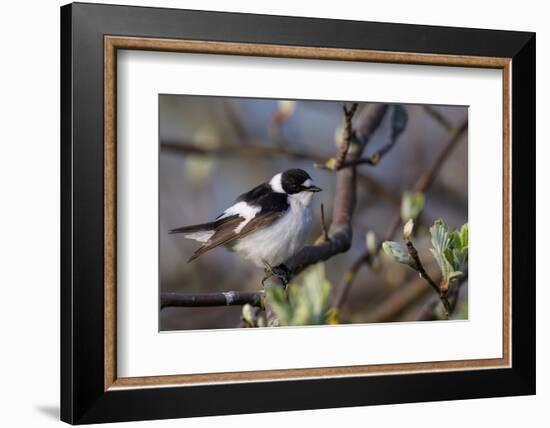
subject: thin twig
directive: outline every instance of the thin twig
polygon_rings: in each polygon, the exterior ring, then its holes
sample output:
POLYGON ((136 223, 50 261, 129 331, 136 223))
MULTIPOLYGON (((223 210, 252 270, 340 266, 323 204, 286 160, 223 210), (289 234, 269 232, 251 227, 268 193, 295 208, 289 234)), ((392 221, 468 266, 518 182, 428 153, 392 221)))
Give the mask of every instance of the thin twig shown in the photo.
POLYGON ((247 304, 254 306, 261 307, 262 303, 263 291, 254 292, 228 291, 226 292, 200 293, 188 293, 166 292, 161 293, 160 298, 160 305, 161 309, 168 307, 198 307, 221 306, 241 306, 247 304))
POLYGON ((412 260, 412 264, 409 266, 418 272, 420 277, 424 279, 432 288, 439 297, 444 307, 446 312, 447 318, 451 315, 451 306, 446 296, 440 289, 427 272, 424 267, 421 261, 417 250, 410 239, 406 239, 405 241, 408 252, 412 260))
MULTIPOLYGON (((351 130, 351 118, 346 121, 346 125, 344 137, 344 142, 347 142, 345 153, 340 152, 336 159, 332 158, 320 165, 316 163, 315 167, 336 171, 345 168, 366 164, 376 166, 380 161, 395 145, 399 137, 404 130, 408 120, 408 116, 405 109, 398 105, 394 105, 393 110, 391 124, 391 130, 389 140, 384 146, 368 157, 346 160, 345 155, 349 149, 349 145, 355 134, 351 130)), ((371 133, 359 134, 358 140, 361 147, 365 147, 370 137, 371 133)))
POLYGON ((375 166, 379 163, 380 159, 380 154, 377 152, 370 156, 370 157, 358 159, 342 162, 338 167, 334 166, 334 168, 330 168, 325 165, 323 169, 338 170, 361 165, 365 164, 375 166))
POLYGON ((328 167, 327 164, 330 166, 331 162, 327 162, 323 167, 324 169, 337 170, 350 167, 357 166, 365 164, 369 165, 374 166, 378 165, 380 161, 395 145, 397 138, 392 138, 389 142, 380 149, 368 157, 353 160, 345 161, 341 162, 340 164, 336 164, 332 167, 328 167))
POLYGON ((344 103, 343 105, 344 117, 344 130, 343 141, 338 151, 336 159, 336 169, 340 169, 340 165, 344 162, 348 153, 353 137, 352 120, 354 115, 357 110, 358 104, 354 102, 349 110, 344 103))
MULTIPOLYGON (((459 298, 460 290, 463 284, 467 281, 468 277, 468 268, 466 267, 463 273, 463 276, 454 281, 450 288, 446 296, 450 304, 449 317, 453 314, 456 309, 459 298)), ((435 309, 437 304, 437 300, 434 300, 425 305, 425 306, 421 311, 416 320, 423 321, 428 321, 438 319, 435 309)))
POLYGON ((323 205, 322 203, 320 208, 321 210, 321 222, 323 234, 323 237, 324 241, 328 241, 330 239, 325 219, 324 203, 323 205))

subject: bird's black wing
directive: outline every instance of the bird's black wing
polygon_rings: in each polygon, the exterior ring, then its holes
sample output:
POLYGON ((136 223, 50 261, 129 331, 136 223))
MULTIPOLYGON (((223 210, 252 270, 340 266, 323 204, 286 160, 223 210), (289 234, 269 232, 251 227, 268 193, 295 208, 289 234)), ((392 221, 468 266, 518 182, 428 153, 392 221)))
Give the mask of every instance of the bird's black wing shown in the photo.
POLYGON ((285 213, 289 206, 288 199, 288 195, 281 193, 277 193, 270 191, 264 194, 257 198, 255 205, 261 207, 260 215, 265 214, 271 212, 278 212, 285 213))
POLYGON ((271 187, 268 183, 264 183, 257 186, 249 191, 242 194, 237 198, 236 202, 244 202, 248 203, 252 205, 258 205, 262 198, 264 198, 269 195, 272 191, 271 187))

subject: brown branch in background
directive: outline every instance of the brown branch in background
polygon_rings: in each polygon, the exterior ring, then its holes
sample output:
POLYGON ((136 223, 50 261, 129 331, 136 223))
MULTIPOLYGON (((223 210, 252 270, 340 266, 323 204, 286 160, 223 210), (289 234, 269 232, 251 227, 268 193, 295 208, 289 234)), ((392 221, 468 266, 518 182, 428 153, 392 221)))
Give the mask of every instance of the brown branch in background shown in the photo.
MULTIPOLYGON (((468 127, 468 122, 466 119, 458 128, 454 128, 448 141, 444 147, 439 153, 429 166, 424 173, 422 173, 413 185, 413 190, 419 192, 425 193, 431 185, 449 155, 457 144, 468 127)), ((348 278, 347 273, 340 283, 332 301, 331 306, 336 309, 340 310, 345 300, 342 296, 347 296, 355 278, 357 273, 365 263, 361 263, 360 260, 367 260, 368 251, 364 251, 353 264, 351 267, 359 265, 356 269, 354 275, 348 278)), ((381 250, 381 242, 388 240, 392 240, 401 224, 401 219, 399 211, 393 218, 388 228, 385 238, 379 243, 377 252, 372 256, 376 256, 381 250)))
POLYGON ((459 127, 454 129, 451 133, 450 139, 444 148, 434 160, 425 172, 425 173, 421 175, 415 184, 414 191, 421 192, 425 192, 431 185, 440 170, 442 165, 460 140, 462 136, 468 128, 468 122, 466 119, 459 127))
POLYGON ((368 264, 371 258, 369 252, 365 252, 362 256, 356 259, 348 270, 345 274, 342 281, 339 286, 336 290, 332 300, 331 306, 334 308, 340 308, 344 302, 347 298, 351 285, 360 269, 364 264, 368 264))
POLYGON ((286 146, 278 146, 254 144, 245 145, 237 144, 225 144, 212 147, 181 141, 162 141, 161 145, 162 151, 185 155, 210 156, 226 157, 227 156, 235 156, 247 158, 272 158, 278 156, 285 156, 292 159, 303 160, 322 160, 323 158, 315 154, 290 148, 286 146))
POLYGON ((224 109, 226 113, 229 122, 235 131, 237 138, 245 144, 249 144, 248 143, 250 139, 248 133, 244 124, 240 116, 232 102, 227 98, 224 103, 224 109))
MULTIPOLYGON (((245 144, 226 144, 214 147, 201 146, 192 142, 178 141, 161 141, 161 151, 181 155, 210 156, 223 157, 262 158, 269 159, 280 156, 284 156, 296 160, 304 160, 316 162, 323 162, 328 157, 309 152, 297 150, 292 148, 288 145, 280 146, 255 144, 248 142, 245 144)), ((394 206, 399 206, 399 197, 386 189, 379 181, 365 173, 357 174, 358 183, 369 191, 375 194, 394 206)))
POLYGON ((367 174, 363 172, 357 172, 356 175, 357 183, 363 187, 366 191, 384 201, 390 205, 396 208, 400 206, 400 196, 393 192, 389 190, 376 179, 367 174))
POLYGON ((430 289, 425 285, 425 281, 421 278, 416 277, 411 281, 401 287, 398 292, 392 293, 388 298, 383 301, 371 312, 367 315, 368 317, 366 321, 370 323, 394 321, 404 312, 406 308, 412 305, 420 299, 425 298, 428 293, 430 293, 430 289))
POLYGON ((437 122, 444 128, 449 132, 451 132, 454 130, 454 126, 439 110, 434 107, 430 105, 424 105, 422 106, 426 113, 428 114, 437 122))
POLYGON ((197 307, 220 306, 241 306, 247 304, 258 307, 262 307, 262 302, 263 292, 252 292, 229 291, 225 292, 201 293, 188 293, 166 292, 161 293, 160 298, 160 305, 161 309, 168 307, 197 307))
MULTIPOLYGON (((328 241, 306 246, 284 263, 293 274, 297 274, 310 265, 326 260, 335 255, 346 251, 351 247, 352 231, 351 222, 356 200, 356 173, 355 168, 347 168, 336 172, 336 182, 333 205, 333 216, 328 235, 328 241)), ((357 121, 359 127, 371 135, 380 124, 387 110, 388 106, 384 104, 374 104, 363 110, 357 121)), ((348 151, 347 158, 355 159, 361 156, 361 147, 348 151)), ((283 283, 280 278, 271 275, 267 282, 283 283)))

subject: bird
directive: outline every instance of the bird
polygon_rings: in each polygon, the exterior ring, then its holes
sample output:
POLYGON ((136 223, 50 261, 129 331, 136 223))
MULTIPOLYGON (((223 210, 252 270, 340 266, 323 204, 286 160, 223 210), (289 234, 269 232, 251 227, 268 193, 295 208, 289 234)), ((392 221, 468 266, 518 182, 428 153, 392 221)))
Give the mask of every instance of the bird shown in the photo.
POLYGON ((304 170, 295 168, 279 172, 269 180, 240 195, 231 206, 225 209, 214 221, 171 229, 169 234, 181 234, 185 238, 197 241, 202 244, 187 261, 191 262, 212 249, 223 246, 258 266, 263 267, 268 275, 272 274, 286 279, 290 273, 284 263, 303 247, 308 237, 312 221, 312 210, 311 205, 313 193, 320 192, 322 189, 313 184, 311 176, 304 170))

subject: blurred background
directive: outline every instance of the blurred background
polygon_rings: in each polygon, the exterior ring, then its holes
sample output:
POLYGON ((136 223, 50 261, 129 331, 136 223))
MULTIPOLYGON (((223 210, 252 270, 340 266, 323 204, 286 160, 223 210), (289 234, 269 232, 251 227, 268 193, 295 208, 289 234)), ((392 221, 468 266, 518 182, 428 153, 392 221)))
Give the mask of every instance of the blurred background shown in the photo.
MULTIPOLYGON (((159 180, 160 292, 205 292, 238 290, 255 291, 261 288, 262 270, 223 248, 214 249, 191 263, 186 262, 200 244, 167 232, 173 228, 212 220, 233 202, 238 195, 267 180, 275 174, 289 168, 304 168, 324 191, 313 197, 314 216, 310 243, 321 234, 320 203, 324 204, 327 223, 330 223, 335 179, 335 172, 314 168, 314 164, 335 156, 337 139, 343 125, 343 101, 302 101, 170 95, 159 95, 160 143, 159 180)), ((325 272, 335 291, 353 264, 365 251, 368 230, 379 242, 388 239, 387 232, 393 217, 399 213, 403 192, 410 190, 450 140, 452 132, 467 120, 468 108, 463 106, 436 106, 402 105, 408 116, 406 128, 392 149, 376 166, 364 165, 358 167, 357 204, 353 219, 353 244, 349 252, 333 257, 325 263, 325 272)), ((413 321, 437 303, 437 296, 409 267, 395 263, 382 252, 373 266, 362 265, 340 310, 340 322, 351 323, 413 321)), ((443 218, 451 228, 458 228, 468 221, 468 134, 464 131, 425 194, 425 208, 416 225, 415 245, 428 272, 437 279, 438 268, 430 252, 429 226, 438 218, 443 218)), ((241 307, 165 308, 160 311, 160 330, 172 330, 238 327, 242 308, 241 307)), ((368 144, 365 154, 372 154, 389 141, 391 115, 387 114, 368 144)), ((467 319, 467 279, 461 287, 457 306, 452 318, 467 319)), ((366 107, 367 103, 359 103, 359 110, 366 107)), ((400 230, 392 239, 400 240, 400 230)))

